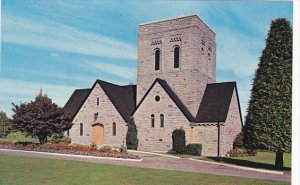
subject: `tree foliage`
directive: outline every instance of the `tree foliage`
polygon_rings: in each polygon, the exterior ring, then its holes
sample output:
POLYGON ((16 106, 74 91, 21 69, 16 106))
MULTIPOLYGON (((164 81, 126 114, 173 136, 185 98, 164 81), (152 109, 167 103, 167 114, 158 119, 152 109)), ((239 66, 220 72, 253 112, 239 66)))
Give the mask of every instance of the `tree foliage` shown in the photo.
POLYGON ((69 129, 72 125, 70 115, 67 113, 50 99, 46 94, 43 95, 41 90, 40 93, 36 96, 35 101, 31 101, 30 103, 21 103, 20 105, 16 105, 13 103, 14 108, 12 109, 14 113, 12 121, 12 125, 13 129, 20 131, 27 134, 27 136, 37 137, 42 145, 47 142, 47 137, 51 137, 54 134, 59 134, 69 129))
POLYGON ((8 135, 11 131, 11 127, 9 122, 9 118, 8 120, 6 113, 2 111, 0 111, 0 138, 8 135))
POLYGON ((173 150, 180 154, 183 154, 185 152, 186 148, 186 144, 185 131, 182 129, 175 129, 172 133, 173 150))
POLYGON ((137 131, 138 133, 137 128, 133 117, 131 117, 128 124, 128 129, 126 137, 126 144, 128 149, 130 149, 137 150, 138 144, 137 131))
POLYGON ((265 48, 262 53, 258 67, 256 71, 251 92, 251 96, 248 109, 248 113, 246 117, 244 138, 245 144, 248 149, 262 149, 274 151, 278 151, 280 149, 287 151, 291 151, 291 130, 292 96, 292 29, 289 21, 281 18, 272 21, 268 35, 265 48))

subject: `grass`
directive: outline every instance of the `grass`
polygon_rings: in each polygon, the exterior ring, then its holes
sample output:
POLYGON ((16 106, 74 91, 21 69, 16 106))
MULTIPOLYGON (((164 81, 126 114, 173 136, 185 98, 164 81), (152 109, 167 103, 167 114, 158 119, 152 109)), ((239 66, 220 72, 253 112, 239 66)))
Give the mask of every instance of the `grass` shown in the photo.
MULTIPOLYGON (((259 168, 266 169, 275 170, 274 166, 275 162, 275 155, 277 155, 273 152, 267 152, 259 151, 256 156, 233 157, 222 157, 220 162, 232 164, 249 167, 259 168)), ((284 153, 284 171, 291 171, 291 153, 284 153)), ((199 158, 199 160, 217 161, 219 160, 215 157, 207 157, 203 158, 199 158)))
POLYGON ((197 157, 192 155, 186 154, 174 154, 166 152, 157 152, 155 153, 167 155, 174 156, 182 158, 188 158, 197 157))
POLYGON ((0 184, 10 185, 43 184, 51 185, 52 184, 58 185, 65 184, 90 184, 113 185, 136 185, 140 184, 147 185, 147 184, 152 185, 160 184, 169 185, 181 185, 185 184, 192 185, 206 184, 223 185, 228 184, 232 185, 237 184, 243 184, 248 185, 257 184, 255 185, 264 184, 268 185, 277 184, 290 184, 290 182, 282 182, 247 178, 237 177, 223 176, 207 174, 174 171, 168 170, 160 170, 129 167, 118 165, 114 165, 82 162, 78 161, 73 161, 53 159, 36 158, 19 156, 0 155, 0 184))
MULTIPOLYGON (((39 143, 39 142, 38 138, 33 138, 30 136, 26 137, 24 133, 18 132, 15 132, 8 134, 6 137, 0 138, 0 141, 9 141, 11 142, 15 140, 16 141, 22 142, 26 142, 39 143)), ((48 137, 48 142, 52 141, 51 140, 51 137, 48 137)))

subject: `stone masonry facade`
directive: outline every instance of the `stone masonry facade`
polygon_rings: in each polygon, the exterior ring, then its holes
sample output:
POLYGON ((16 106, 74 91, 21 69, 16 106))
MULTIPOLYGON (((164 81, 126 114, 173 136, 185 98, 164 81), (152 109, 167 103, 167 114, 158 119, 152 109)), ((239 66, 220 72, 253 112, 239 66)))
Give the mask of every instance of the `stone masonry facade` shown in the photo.
POLYGON ((140 25, 138 45, 137 99, 137 104, 142 98, 149 87, 156 78, 160 78, 167 81, 175 93, 179 96, 181 100, 195 117, 199 106, 207 83, 215 82, 216 78, 215 70, 216 66, 216 54, 215 33, 201 20, 196 16, 188 16, 179 18, 140 25), (153 61, 155 48, 161 50, 161 61, 159 70, 154 70, 153 61), (179 68, 174 68, 173 62, 174 58, 174 47, 179 45, 180 51, 180 63, 179 68))
POLYGON ((186 143, 202 143, 202 156, 223 156, 232 149, 235 137, 242 129, 242 122, 236 82, 216 83, 216 35, 196 14, 177 18, 141 24, 139 28, 138 43, 137 84, 133 94, 134 104, 130 115, 120 113, 130 109, 119 105, 127 105, 129 100, 114 93, 113 89, 118 85, 107 86, 105 90, 96 82, 90 90, 80 98, 74 93, 65 107, 76 106, 71 109, 74 113, 73 126, 69 132, 72 143, 90 145, 92 141, 92 133, 93 125, 100 123, 103 127, 103 144, 118 147, 126 144, 127 123, 130 117, 134 118, 137 126, 139 143, 138 150, 147 151, 167 151, 172 149, 172 132, 176 129, 185 129, 186 143), (179 66, 175 68, 175 48, 179 48, 179 66), (157 60, 157 50, 159 50, 159 69, 155 68, 157 60), (116 123, 116 133, 113 134, 113 123, 116 123), (83 126, 83 132, 80 136, 80 126, 81 122, 83 126), (83 103, 74 104, 77 99, 83 103), (99 114, 95 120, 95 113, 99 114), (109 98, 108 93, 113 93, 109 98))
POLYGON ((91 92, 79 111, 76 115, 73 120, 73 125, 69 132, 70 137, 73 144, 81 144, 88 145, 92 144, 92 125, 99 123, 103 125, 104 129, 104 141, 103 145, 107 145, 116 147, 120 147, 122 144, 126 143, 125 141, 127 130, 127 124, 118 112, 99 84, 97 84, 91 92), (116 136, 113 136, 113 132, 112 127, 113 123, 116 123, 116 136), (80 136, 80 123, 84 124, 83 125, 83 134, 84 135, 80 136), (98 106, 96 101, 98 97, 101 97, 98 106), (98 112, 98 118, 95 120, 94 114, 98 112))

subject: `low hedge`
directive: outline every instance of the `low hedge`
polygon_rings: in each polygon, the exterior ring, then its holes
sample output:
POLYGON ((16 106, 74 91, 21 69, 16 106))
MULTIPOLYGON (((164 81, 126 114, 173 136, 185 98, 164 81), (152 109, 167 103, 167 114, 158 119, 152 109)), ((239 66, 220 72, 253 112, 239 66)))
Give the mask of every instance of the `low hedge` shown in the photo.
POLYGON ((236 157, 251 156, 255 156, 257 152, 254 150, 248 150, 245 148, 237 148, 230 150, 227 154, 231 157, 236 157))
POLYGON ((38 144, 26 142, 21 143, 1 142, 0 143, 0 148, 5 149, 21 150, 32 151, 44 152, 55 153, 69 154, 78 155, 94 156, 103 157, 121 158, 130 159, 140 159, 140 157, 126 152, 101 152, 95 147, 93 147, 85 145, 72 145, 64 143, 52 144, 38 144))
POLYGON ((186 154, 188 154, 197 156, 201 156, 202 148, 202 144, 188 144, 186 147, 186 154))

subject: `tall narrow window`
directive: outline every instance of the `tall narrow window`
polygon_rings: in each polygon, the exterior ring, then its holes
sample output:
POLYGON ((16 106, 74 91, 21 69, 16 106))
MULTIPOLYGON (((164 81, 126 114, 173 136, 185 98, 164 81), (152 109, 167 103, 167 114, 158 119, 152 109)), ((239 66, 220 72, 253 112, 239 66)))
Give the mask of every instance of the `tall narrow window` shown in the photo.
POLYGON ((161 50, 157 49, 155 51, 155 70, 159 70, 160 68, 160 51, 161 50))
POLYGON ((164 126, 164 115, 162 114, 160 114, 160 125, 162 129, 164 126))
POLYGON ((95 113, 94 116, 94 121, 97 121, 98 117, 98 113, 95 113))
POLYGON ((69 136, 69 128, 67 131, 67 136, 69 136))
POLYGON ((151 116, 151 127, 155 127, 154 126, 155 122, 154 124, 155 118, 153 114, 151 116))
POLYGON ((174 68, 179 68, 179 60, 180 50, 179 46, 176 46, 174 49, 174 68))
POLYGON ((80 136, 84 135, 83 134, 83 123, 80 123, 80 136))
POLYGON ((113 136, 116 136, 116 123, 114 121, 113 126, 113 136))
POLYGON ((97 107, 99 104, 99 98, 97 98, 97 107))

